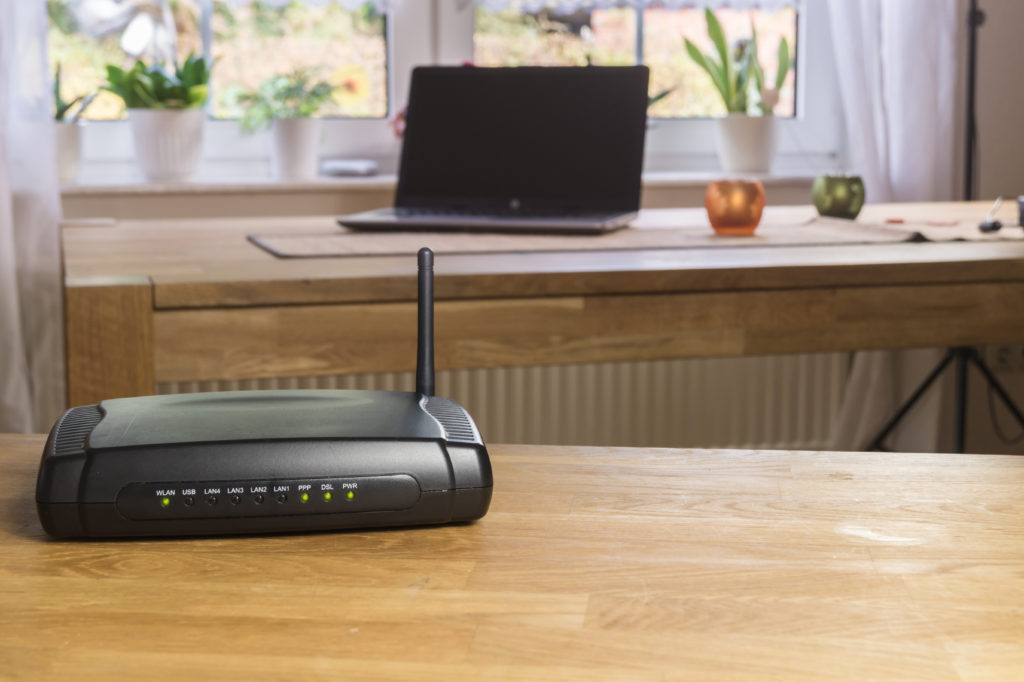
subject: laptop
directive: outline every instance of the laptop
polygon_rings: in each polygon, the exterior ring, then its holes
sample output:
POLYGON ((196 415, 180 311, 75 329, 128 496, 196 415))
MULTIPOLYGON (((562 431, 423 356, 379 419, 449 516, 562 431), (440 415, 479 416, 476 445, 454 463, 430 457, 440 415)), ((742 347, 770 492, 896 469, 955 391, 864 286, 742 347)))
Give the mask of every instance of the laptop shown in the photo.
POLYGON ((339 224, 357 230, 447 230, 576 233, 601 233, 624 227, 637 215, 640 199, 649 75, 647 67, 419 67, 413 70, 394 207, 339 217, 339 224))

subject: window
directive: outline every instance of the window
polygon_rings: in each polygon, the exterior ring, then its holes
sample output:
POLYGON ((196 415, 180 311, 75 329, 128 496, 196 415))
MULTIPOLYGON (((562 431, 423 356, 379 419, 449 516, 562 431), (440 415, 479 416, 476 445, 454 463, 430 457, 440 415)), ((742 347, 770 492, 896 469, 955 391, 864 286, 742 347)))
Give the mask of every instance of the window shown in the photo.
POLYGON ((318 5, 293 3, 279 7, 269 7, 257 2, 236 6, 215 0, 212 4, 211 51, 216 63, 212 78, 213 112, 215 116, 233 118, 239 115, 234 95, 237 91, 254 90, 267 78, 296 69, 308 69, 335 86, 334 96, 321 112, 321 116, 379 118, 387 116, 387 69, 385 29, 385 17, 369 3, 351 11, 337 4, 318 5))
MULTIPOLYGON (((127 69, 136 58, 183 57, 191 52, 214 58, 216 66, 212 73, 208 110, 214 118, 236 118, 241 114, 237 103, 238 93, 255 90, 267 78, 302 68, 336 86, 333 98, 320 112, 325 117, 380 118, 387 116, 387 56, 384 15, 370 2, 350 9, 336 3, 316 4, 301 2, 272 3, 246 0, 175 0, 165 3, 115 5, 87 0, 49 0, 51 62, 61 65, 64 91, 71 97, 98 91, 105 81, 105 66, 110 63, 127 69)), ((116 96, 102 91, 85 114, 85 119, 104 120, 123 117, 123 106, 116 96)))
MULTIPOLYGON (((584 9, 560 13, 552 9, 523 12, 522 3, 511 2, 503 9, 476 8, 474 31, 474 63, 483 66, 552 65, 606 65, 647 64, 651 70, 651 94, 668 93, 651 107, 650 113, 653 118, 685 118, 719 116, 725 113, 724 104, 708 78, 684 51, 684 37, 694 42, 705 52, 712 52, 713 46, 707 34, 703 10, 694 8, 674 9, 657 6, 639 9, 623 2, 619 7, 584 9)), ((734 41, 750 39, 753 25, 757 27, 759 59, 769 77, 778 71, 778 44, 783 36, 792 50, 797 44, 797 13, 791 6, 772 11, 762 9, 740 10, 725 7, 715 12, 727 37, 734 41)), ((791 70, 782 89, 779 103, 774 110, 777 115, 791 117, 795 115, 795 70, 791 70)))
POLYGON ((127 68, 135 61, 125 50, 141 49, 150 44, 164 43, 176 37, 179 48, 187 53, 191 49, 200 54, 200 17, 197 4, 193 2, 178 2, 170 12, 174 28, 173 35, 152 13, 128 11, 114 3, 91 3, 80 0, 47 0, 49 20, 48 41, 51 66, 61 68, 62 92, 65 100, 98 92, 83 118, 90 120, 109 120, 123 117, 123 103, 113 94, 98 90, 106 79, 105 67, 109 64, 127 68))
MULTIPOLYGON (((151 0, 123 5, 165 7, 171 12, 179 53, 204 52, 216 58, 201 176, 252 176, 267 159, 267 134, 242 135, 233 119, 239 113, 232 94, 254 86, 272 73, 309 66, 344 89, 326 111, 323 155, 375 159, 385 173, 395 171, 400 144, 384 119, 404 107, 411 68, 417 64, 474 62, 480 65, 546 63, 648 64, 652 71, 652 92, 671 91, 652 107, 646 158, 647 170, 707 171, 717 168, 710 118, 725 108, 706 75, 693 64, 682 47, 685 35, 710 52, 702 10, 693 8, 670 9, 657 2, 638 10, 636 0, 559 14, 537 2, 524 10, 521 0, 262 0, 151 0)), ((818 171, 839 166, 841 119, 833 75, 826 3, 804 2, 798 11, 773 0, 774 8, 750 10, 715 9, 729 38, 749 36, 751 19, 757 27, 761 59, 769 76, 774 73, 777 42, 784 35, 789 40, 796 67, 787 78, 776 113, 784 119, 775 171, 818 171)), ((93 90, 103 81, 103 64, 134 61, 124 53, 126 21, 122 17, 116 30, 89 32, 76 23, 75 7, 92 3, 120 5, 109 0, 49 0, 51 59, 62 64, 66 96, 93 90)), ((84 156, 86 164, 113 181, 135 177, 129 132, 125 123, 103 121, 86 127, 84 156)), ((90 118, 108 118, 120 115, 119 100, 101 95, 90 110, 90 118)))

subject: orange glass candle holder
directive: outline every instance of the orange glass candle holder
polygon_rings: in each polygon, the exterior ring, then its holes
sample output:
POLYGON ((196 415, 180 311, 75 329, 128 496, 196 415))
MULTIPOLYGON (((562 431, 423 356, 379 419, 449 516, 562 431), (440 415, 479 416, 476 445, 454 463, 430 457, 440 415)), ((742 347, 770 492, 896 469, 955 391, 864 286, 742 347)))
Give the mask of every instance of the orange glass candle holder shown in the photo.
POLYGON ((743 236, 753 234, 760 222, 765 204, 765 191, 760 181, 720 180, 709 183, 705 197, 705 207, 712 227, 717 234, 732 236, 743 236))

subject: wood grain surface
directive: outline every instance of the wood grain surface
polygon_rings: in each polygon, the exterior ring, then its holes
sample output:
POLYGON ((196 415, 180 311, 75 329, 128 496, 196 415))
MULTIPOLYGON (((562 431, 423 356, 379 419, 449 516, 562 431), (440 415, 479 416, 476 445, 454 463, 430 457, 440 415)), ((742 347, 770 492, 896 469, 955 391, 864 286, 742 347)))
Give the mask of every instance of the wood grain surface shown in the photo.
POLYGON ((1015 680, 1024 678, 1024 459, 1004 456, 665 450, 491 446, 496 489, 490 513, 474 525, 366 532, 125 542, 59 542, 45 539, 34 512, 34 484, 42 437, 0 436, 0 615, 0 678, 18 680, 206 679, 345 680, 1015 680))
MULTIPOLYGON (((435 304, 435 355, 439 370, 595 362, 636 361, 683 357, 717 357, 995 343, 1024 340, 1024 283, 977 284, 866 287, 585 297, 548 297, 442 301, 435 304)), ((415 364, 416 303, 376 303, 159 311, 154 316, 156 381, 231 380, 413 370, 415 364)))
POLYGON ((125 278, 105 280, 93 286, 65 287, 65 322, 69 405, 90 404, 109 398, 151 394, 154 384, 153 313, 153 294, 151 282, 145 277, 125 278))

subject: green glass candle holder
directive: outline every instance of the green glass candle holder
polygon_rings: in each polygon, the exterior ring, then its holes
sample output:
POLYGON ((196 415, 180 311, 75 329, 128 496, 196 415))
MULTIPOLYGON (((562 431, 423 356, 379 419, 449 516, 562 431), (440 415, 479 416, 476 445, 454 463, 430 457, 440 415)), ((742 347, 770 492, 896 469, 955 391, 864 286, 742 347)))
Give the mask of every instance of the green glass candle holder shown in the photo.
POLYGON ((812 192, 814 205, 821 216, 853 220, 857 217, 861 210, 865 201, 865 190, 862 178, 857 175, 831 175, 825 174, 817 177, 813 184, 812 192))

